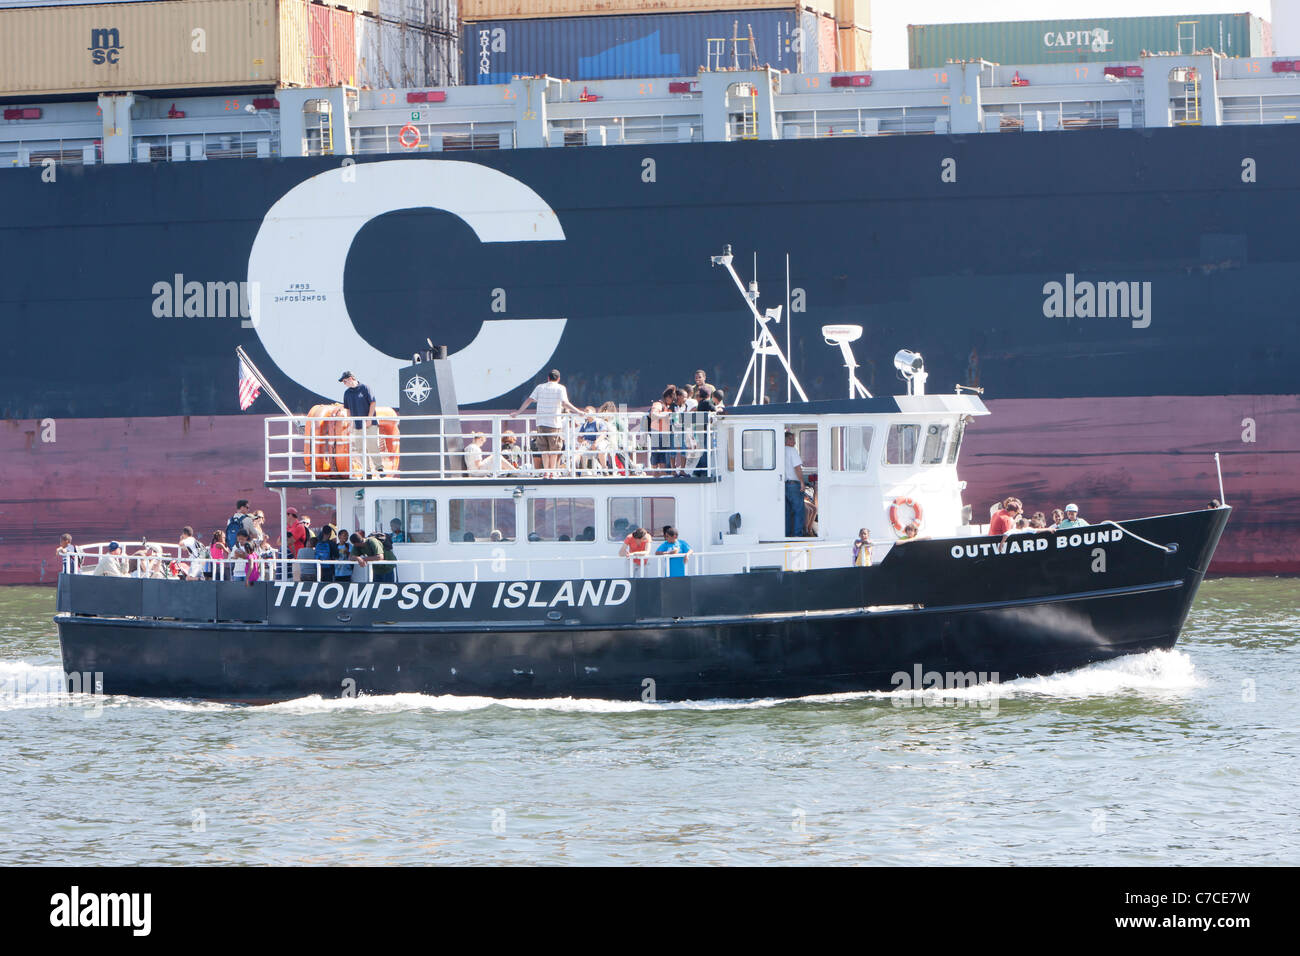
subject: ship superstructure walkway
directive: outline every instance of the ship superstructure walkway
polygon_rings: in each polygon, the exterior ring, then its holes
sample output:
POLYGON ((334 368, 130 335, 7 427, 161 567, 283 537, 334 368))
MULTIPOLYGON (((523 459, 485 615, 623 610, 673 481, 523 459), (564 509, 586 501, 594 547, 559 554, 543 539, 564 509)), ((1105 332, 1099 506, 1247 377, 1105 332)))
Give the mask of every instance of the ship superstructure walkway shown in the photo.
POLYGON ((320 155, 428 154, 473 149, 543 148, 875 136, 1067 131, 1082 129, 1275 124, 1300 122, 1300 57, 1229 59, 1210 54, 1149 56, 1132 63, 1004 66, 978 61, 925 70, 787 74, 768 69, 705 71, 691 77, 573 82, 549 77, 520 77, 505 85, 373 90, 350 88, 268 90, 257 94, 184 97, 124 93, 100 96, 97 101, 7 104, 0 128, 0 169, 69 164, 176 162, 320 155))

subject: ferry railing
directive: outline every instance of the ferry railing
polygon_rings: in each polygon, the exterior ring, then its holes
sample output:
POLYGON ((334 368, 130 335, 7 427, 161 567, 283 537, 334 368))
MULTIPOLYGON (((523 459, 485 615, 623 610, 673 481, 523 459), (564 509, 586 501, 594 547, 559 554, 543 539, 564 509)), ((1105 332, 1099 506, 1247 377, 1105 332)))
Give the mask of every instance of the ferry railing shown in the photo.
MULTIPOLYGON (((325 559, 290 559, 264 554, 254 557, 255 580, 270 582, 321 582, 398 583, 456 581, 540 580, 700 576, 775 571, 797 572, 851 566, 853 541, 827 541, 810 538, 737 549, 692 549, 688 554, 656 553, 656 542, 646 553, 539 557, 487 554, 470 558, 366 560, 363 566, 355 558, 325 559)), ((108 542, 78 547, 75 562, 65 560, 64 573, 93 575, 99 563, 109 558, 118 562, 122 573, 109 576, 178 580, 177 568, 190 580, 248 581, 248 559, 180 556, 178 545, 169 545, 171 553, 155 557, 126 552, 140 542, 123 542, 124 554, 115 557, 107 552, 108 542)), ((873 545, 872 561, 877 564, 893 545, 888 542, 873 545)))
POLYGON ((429 483, 481 479, 601 478, 631 480, 670 476, 716 477, 717 470, 716 414, 709 412, 679 412, 652 415, 615 411, 594 413, 590 419, 574 414, 561 415, 559 431, 544 431, 536 415, 384 416, 365 420, 358 430, 338 405, 339 413, 324 417, 288 416, 266 418, 264 426, 265 481, 270 482, 351 481, 372 477, 386 480, 429 483), (558 440, 559 448, 548 448, 558 440))

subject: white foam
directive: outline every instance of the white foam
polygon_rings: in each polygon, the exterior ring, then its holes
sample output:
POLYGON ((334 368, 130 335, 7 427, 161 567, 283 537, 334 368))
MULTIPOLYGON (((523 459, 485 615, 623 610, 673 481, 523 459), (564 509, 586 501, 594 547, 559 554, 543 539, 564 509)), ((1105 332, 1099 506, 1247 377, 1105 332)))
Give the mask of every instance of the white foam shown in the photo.
POLYGON ((52 664, 37 664, 26 661, 11 661, 0 661, 0 711, 44 707, 94 700, 93 694, 69 694, 66 689, 65 675, 60 666, 52 664))
MULTIPOLYGON (((584 698, 502 699, 476 696, 401 694, 327 699, 314 695, 259 707, 258 712, 309 714, 352 711, 377 714, 421 711, 456 713, 499 707, 510 710, 573 713, 610 713, 754 710, 793 704, 838 704, 869 699, 941 699, 973 701, 1038 697, 1077 699, 1132 694, 1180 694, 1207 685, 1185 652, 1158 650, 1139 655, 1131 655, 1050 676, 1018 679, 1002 683, 985 682, 964 687, 809 695, 805 697, 673 702, 617 701, 584 698)), ((84 698, 110 707, 130 704, 166 710, 206 712, 239 709, 241 705, 203 701, 69 695, 62 688, 63 673, 59 666, 21 661, 0 661, 0 710, 77 702, 84 698)))
POLYGON ((1207 681, 1196 673, 1192 660, 1185 652, 1176 650, 1155 650, 1139 655, 1130 655, 1055 675, 1015 680, 999 686, 1011 696, 1027 696, 1038 695, 1069 698, 1087 698, 1135 693, 1148 694, 1181 694, 1207 685, 1207 681))

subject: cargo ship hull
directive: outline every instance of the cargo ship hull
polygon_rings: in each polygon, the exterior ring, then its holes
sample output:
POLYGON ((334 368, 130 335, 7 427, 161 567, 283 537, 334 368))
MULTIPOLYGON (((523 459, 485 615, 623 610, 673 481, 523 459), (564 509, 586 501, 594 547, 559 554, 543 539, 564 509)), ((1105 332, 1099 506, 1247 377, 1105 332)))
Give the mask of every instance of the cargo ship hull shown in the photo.
MULTIPOLYGON (((462 405, 514 408, 546 367, 560 367, 576 403, 646 405, 670 382, 686 382, 697 367, 733 392, 749 356, 734 343, 750 320, 736 308, 735 291, 707 262, 729 242, 746 278, 755 259, 765 307, 784 302, 789 255, 792 361, 812 397, 839 397, 846 386, 838 352, 822 343, 820 325, 849 322, 865 326, 855 350, 868 388, 891 391, 893 350, 907 346, 923 353, 933 382, 982 386, 993 416, 970 429, 961 464, 977 519, 994 499, 1016 492, 1033 511, 1079 502, 1086 518, 1123 518, 1202 504, 1219 493, 1212 453, 1222 452, 1227 499, 1238 507, 1210 571, 1265 574, 1299 572, 1300 360, 1292 316, 1299 252, 1289 233, 1300 209, 1294 126, 951 136, 483 151, 342 166, 337 158, 60 168, 52 183, 36 167, 0 176, 0 230, 7 252, 0 292, 13 357, 3 392, 1 582, 54 582, 53 550, 63 530, 84 541, 132 530, 170 541, 181 526, 222 527, 235 497, 257 497, 265 400, 238 415, 234 346, 244 345, 296 413, 338 394, 337 374, 371 354, 398 366, 429 336, 479 371, 462 405), (469 189, 459 212, 421 198, 394 205, 395 183, 433 184, 468 164, 471 184, 514 183, 540 203, 546 238, 483 226, 478 213, 520 218, 510 190, 469 189), (269 261, 259 245, 286 224, 303 236, 337 237, 337 269, 282 243, 269 261)), ((369 383, 381 403, 396 404, 395 379, 380 371, 369 383)))

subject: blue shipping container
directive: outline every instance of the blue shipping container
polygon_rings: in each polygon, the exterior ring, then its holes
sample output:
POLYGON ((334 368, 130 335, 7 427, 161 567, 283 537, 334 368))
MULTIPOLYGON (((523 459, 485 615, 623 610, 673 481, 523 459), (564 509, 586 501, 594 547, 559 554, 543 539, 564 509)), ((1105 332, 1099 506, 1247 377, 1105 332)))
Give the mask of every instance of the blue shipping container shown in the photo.
POLYGON ((677 76, 693 76, 701 67, 730 68, 734 45, 741 68, 766 66, 798 73, 805 48, 815 49, 813 37, 806 45, 797 8, 788 9, 698 14, 667 14, 489 21, 463 24, 464 78, 465 84, 501 84, 521 75, 546 75, 574 80, 677 76), (720 45, 714 44, 715 59, 710 59, 710 40, 722 40, 720 60, 716 57, 720 45), (749 38, 752 29, 754 43, 751 57, 749 38))

